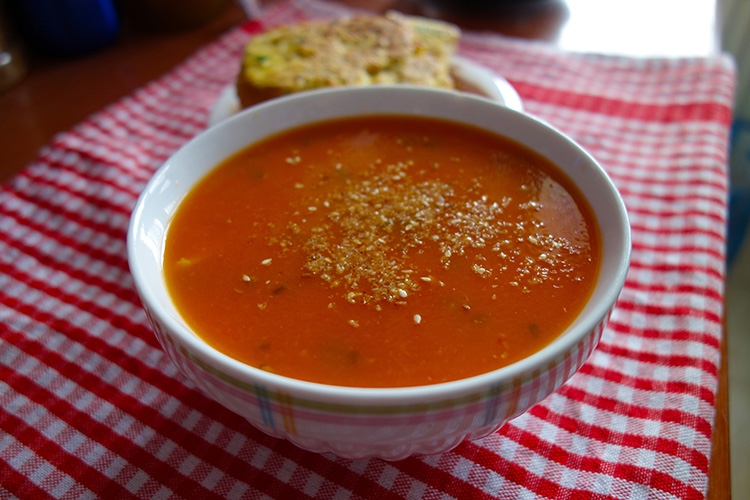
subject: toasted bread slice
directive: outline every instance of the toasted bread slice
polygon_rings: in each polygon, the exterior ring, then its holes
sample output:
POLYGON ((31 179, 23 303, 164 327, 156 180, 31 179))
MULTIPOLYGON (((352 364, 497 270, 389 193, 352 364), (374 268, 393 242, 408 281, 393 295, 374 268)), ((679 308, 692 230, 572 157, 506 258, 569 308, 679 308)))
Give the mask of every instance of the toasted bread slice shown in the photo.
POLYGON ((243 108, 271 98, 303 90, 329 86, 405 83, 448 88, 455 87, 450 74, 451 60, 460 35, 459 29, 448 23, 392 13, 385 16, 358 16, 350 18, 302 23, 291 26, 283 26, 254 37, 246 46, 241 69, 237 81, 237 93, 243 108))

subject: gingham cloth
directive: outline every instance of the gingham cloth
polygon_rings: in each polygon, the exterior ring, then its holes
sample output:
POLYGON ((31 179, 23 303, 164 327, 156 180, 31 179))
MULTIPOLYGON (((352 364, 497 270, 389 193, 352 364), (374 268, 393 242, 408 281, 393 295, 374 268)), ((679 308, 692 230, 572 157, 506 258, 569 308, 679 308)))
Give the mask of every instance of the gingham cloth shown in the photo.
POLYGON ((703 498, 707 489, 722 331, 727 183, 727 149, 735 75, 730 57, 643 59, 564 53, 543 44, 466 31, 459 53, 507 78, 521 95, 527 111, 548 121, 579 141, 609 172, 625 199, 633 229, 632 263, 627 283, 599 346, 577 375, 552 395, 493 434, 440 455, 385 462, 377 459, 352 461, 307 452, 257 431, 239 416, 218 406, 188 383, 164 355, 148 325, 129 274, 125 245, 129 216, 138 195, 156 168, 174 151, 205 127, 211 108, 238 70, 242 47, 258 28, 341 14, 345 8, 319 0, 277 3, 255 23, 229 32, 166 75, 56 137, 27 168, 0 189, 0 498, 249 498, 300 499, 651 498, 703 498))

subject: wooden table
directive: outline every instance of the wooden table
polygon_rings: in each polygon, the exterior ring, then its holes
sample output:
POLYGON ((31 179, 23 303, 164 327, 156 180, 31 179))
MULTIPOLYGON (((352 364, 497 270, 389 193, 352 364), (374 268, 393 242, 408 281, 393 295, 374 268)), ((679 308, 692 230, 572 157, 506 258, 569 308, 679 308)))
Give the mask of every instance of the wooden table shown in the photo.
MULTIPOLYGON (((56 59, 28 53, 29 74, 20 84, 0 95, 0 151, 4 152, 0 166, 0 181, 6 180, 34 159, 39 148, 50 142, 54 134, 67 130, 93 113, 163 74, 205 44, 247 19, 238 4, 231 3, 216 17, 196 28, 174 32, 137 32, 126 25, 115 45, 89 55, 68 59, 56 59)), ((508 7, 496 15, 472 16, 459 9, 448 9, 440 6, 450 2, 420 2, 416 0, 346 0, 347 4, 379 11, 394 8, 407 13, 443 17, 467 29, 493 30, 511 36, 543 40, 567 50, 602 52, 633 56, 703 56, 719 51, 718 20, 720 0, 703 0, 693 4, 687 12, 681 0, 629 0, 625 2, 598 0, 542 0, 519 2, 523 7, 508 7)), ((709 499, 730 499, 729 439, 726 347, 724 340, 710 473, 709 499)))

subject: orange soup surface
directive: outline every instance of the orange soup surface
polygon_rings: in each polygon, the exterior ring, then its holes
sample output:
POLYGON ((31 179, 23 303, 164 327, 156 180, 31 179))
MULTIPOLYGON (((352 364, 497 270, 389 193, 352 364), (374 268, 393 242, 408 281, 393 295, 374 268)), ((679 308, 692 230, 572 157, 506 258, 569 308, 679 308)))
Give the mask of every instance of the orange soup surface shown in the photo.
POLYGON ((549 161, 513 141, 464 125, 431 119, 400 116, 378 116, 324 122, 296 129, 255 144, 219 165, 185 197, 168 229, 164 260, 166 284, 177 308, 194 331, 217 350, 250 365, 293 378, 328 384, 361 387, 393 387, 432 384, 464 378, 500 368, 536 352, 560 335, 579 313, 592 292, 600 262, 599 233, 591 211, 568 179, 549 161))

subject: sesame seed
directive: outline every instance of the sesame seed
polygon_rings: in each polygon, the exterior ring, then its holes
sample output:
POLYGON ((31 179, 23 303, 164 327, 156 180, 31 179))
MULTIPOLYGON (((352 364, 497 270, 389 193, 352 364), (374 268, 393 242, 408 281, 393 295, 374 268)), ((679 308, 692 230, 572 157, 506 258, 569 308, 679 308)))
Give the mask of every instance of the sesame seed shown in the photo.
POLYGON ((405 290, 402 289, 398 289, 397 293, 401 298, 405 298, 409 295, 408 294, 405 290))
POLYGON ((249 276, 245 274, 242 275, 242 280, 246 282, 248 282, 252 281, 252 278, 249 276))
POLYGON ((417 314, 415 314, 413 318, 415 324, 420 324, 421 322, 421 315, 417 314))
POLYGON ((357 328, 360 326, 358 321, 353 319, 350 319, 348 322, 351 326, 357 328))
POLYGON ((260 263, 264 266, 268 266, 272 263, 272 259, 270 258, 264 260, 260 263))

